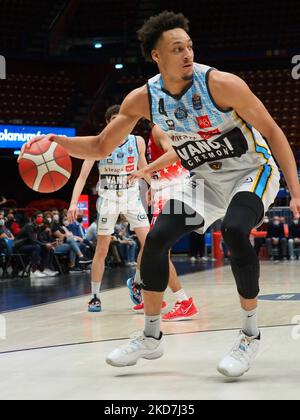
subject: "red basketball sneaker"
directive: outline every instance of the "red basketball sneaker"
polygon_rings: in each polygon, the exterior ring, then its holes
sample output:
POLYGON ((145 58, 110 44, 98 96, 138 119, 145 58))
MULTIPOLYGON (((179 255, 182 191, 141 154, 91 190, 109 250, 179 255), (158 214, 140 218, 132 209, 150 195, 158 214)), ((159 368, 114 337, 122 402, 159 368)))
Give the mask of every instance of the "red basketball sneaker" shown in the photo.
MULTIPOLYGON (((142 314, 144 313, 144 302, 140 303, 142 304, 137 305, 132 308, 134 312, 142 314)), ((164 310, 167 306, 166 302, 164 301, 163 300, 162 306, 162 310, 164 310)))
POLYGON ((162 319, 165 322, 180 321, 187 320, 192 318, 199 313, 196 307, 193 302, 192 298, 189 299, 189 300, 181 302, 177 302, 175 305, 174 309, 163 316, 162 319))

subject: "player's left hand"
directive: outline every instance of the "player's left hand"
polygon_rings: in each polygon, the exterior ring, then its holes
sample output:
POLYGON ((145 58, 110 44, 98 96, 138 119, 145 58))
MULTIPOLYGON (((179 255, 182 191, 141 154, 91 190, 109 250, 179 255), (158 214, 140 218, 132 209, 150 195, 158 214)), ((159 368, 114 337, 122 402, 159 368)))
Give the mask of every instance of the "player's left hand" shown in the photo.
POLYGON ((291 202, 290 203, 290 208, 293 213, 294 218, 296 219, 300 219, 300 198, 292 198, 291 202))

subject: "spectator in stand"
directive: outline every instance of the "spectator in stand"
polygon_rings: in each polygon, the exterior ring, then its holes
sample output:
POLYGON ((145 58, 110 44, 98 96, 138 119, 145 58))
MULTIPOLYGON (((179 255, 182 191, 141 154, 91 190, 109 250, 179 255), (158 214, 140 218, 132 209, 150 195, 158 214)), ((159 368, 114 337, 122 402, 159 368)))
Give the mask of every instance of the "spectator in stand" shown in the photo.
POLYGON ((134 239, 130 234, 129 229, 129 225, 127 221, 124 221, 124 217, 121 217, 120 223, 116 224, 115 232, 114 236, 117 238, 118 242, 117 246, 119 253, 125 264, 128 267, 137 265, 136 260, 137 247, 138 247, 137 243, 134 239))
POLYGON ((198 260, 202 262, 206 262, 208 258, 205 258, 205 236, 199 234, 195 232, 193 232, 190 236, 190 259, 192 263, 194 263, 198 260))
POLYGON ((12 233, 15 237, 21 232, 21 227, 19 223, 17 221, 13 212, 11 210, 7 215, 7 220, 6 225, 7 227, 12 233))
MULTIPOLYGON (((289 227, 289 255, 291 260, 295 260, 296 259, 295 252, 295 246, 299 247, 300 245, 300 225, 299 220, 296 219, 295 218, 289 227)), ((298 254, 297 259, 299 259, 299 255, 298 254)))
POLYGON ((54 221, 52 225, 52 233, 55 238, 58 242, 58 245, 55 250, 55 254, 68 253, 69 255, 69 266, 70 272, 83 271, 78 267, 76 267, 76 257, 78 257, 78 262, 81 264, 87 264, 91 263, 91 260, 86 259, 81 251, 80 244, 77 243, 76 239, 72 233, 69 229, 69 223, 67 217, 64 217, 61 224, 54 221))
POLYGON ((45 267, 49 267, 50 255, 55 246, 53 243, 39 240, 41 227, 42 227, 44 222, 43 213, 37 212, 33 217, 31 222, 26 224, 21 231, 15 240, 14 249, 15 252, 27 255, 31 257, 32 267, 30 277, 33 278, 43 278, 56 275, 56 273, 45 267))
POLYGON ((95 220, 89 227, 86 232, 84 239, 87 241, 95 248, 97 244, 97 223, 95 220))
POLYGON ((0 206, 2 206, 6 204, 7 203, 7 199, 5 197, 1 196, 0 199, 0 206))
POLYGON ((285 232, 284 225, 278 216, 275 216, 272 221, 269 225, 267 233, 267 240, 266 240, 269 258, 273 261, 273 248, 276 247, 278 248, 278 259, 281 260, 286 259, 287 255, 287 239, 285 236, 285 232))
POLYGON ((4 215, 0 214, 0 251, 6 254, 10 254, 12 251, 14 239, 15 239, 14 236, 8 228, 6 227, 5 222, 4 215))

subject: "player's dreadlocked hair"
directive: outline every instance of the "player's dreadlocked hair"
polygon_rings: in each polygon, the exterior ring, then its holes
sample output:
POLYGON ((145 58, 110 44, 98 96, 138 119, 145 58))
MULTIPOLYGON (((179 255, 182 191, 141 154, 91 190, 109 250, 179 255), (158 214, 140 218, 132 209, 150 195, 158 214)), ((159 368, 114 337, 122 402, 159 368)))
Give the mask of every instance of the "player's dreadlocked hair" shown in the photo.
POLYGON ((144 24, 138 32, 138 39, 140 40, 143 54, 148 61, 152 61, 151 52, 155 47, 159 39, 164 32, 170 30, 178 28, 182 28, 187 32, 189 32, 189 20, 181 13, 177 14, 173 12, 169 11, 164 11, 158 15, 150 17, 144 24))
POLYGON ((118 115, 121 107, 120 105, 114 105, 110 107, 109 107, 106 112, 105 115, 105 120, 109 122, 114 115, 118 115))

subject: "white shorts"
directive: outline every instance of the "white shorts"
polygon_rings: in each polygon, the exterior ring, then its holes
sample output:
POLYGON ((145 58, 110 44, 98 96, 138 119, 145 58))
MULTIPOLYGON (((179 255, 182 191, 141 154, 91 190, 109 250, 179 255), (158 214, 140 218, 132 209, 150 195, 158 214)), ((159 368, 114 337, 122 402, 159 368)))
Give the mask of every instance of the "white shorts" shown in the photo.
POLYGON ((99 197, 97 204, 98 219, 97 226, 97 235, 108 236, 113 234, 120 214, 124 215, 129 223, 132 230, 139 228, 149 228, 150 224, 145 209, 139 196, 134 195, 130 197, 130 201, 112 201, 107 198, 99 197))
MULTIPOLYGON (((280 176, 277 166, 265 165, 255 170, 234 172, 225 174, 221 172, 214 174, 214 178, 213 182, 199 179, 197 175, 187 182, 181 192, 175 195, 175 199, 181 201, 186 204, 204 218, 204 227, 198 233, 205 233, 209 227, 217 221, 225 217, 228 208, 233 198, 237 193, 246 191, 254 193, 261 198, 266 212, 274 202, 279 191, 280 185, 279 186, 280 176)), ((192 220, 190 224, 194 224, 192 220)))

